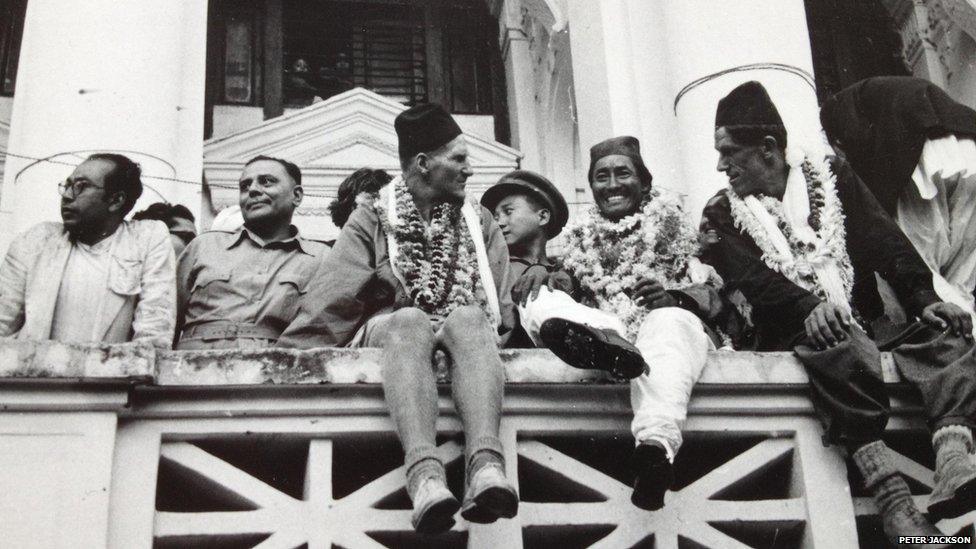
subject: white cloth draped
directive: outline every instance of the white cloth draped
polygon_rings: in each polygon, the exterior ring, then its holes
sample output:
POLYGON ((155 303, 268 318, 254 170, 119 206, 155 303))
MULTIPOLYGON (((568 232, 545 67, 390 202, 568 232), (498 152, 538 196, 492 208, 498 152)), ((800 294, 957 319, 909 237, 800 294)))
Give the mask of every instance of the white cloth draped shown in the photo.
POLYGON ((927 140, 912 178, 915 184, 904 189, 899 197, 897 208, 897 222, 933 273, 933 286, 943 300, 954 303, 974 314, 973 290, 976 285, 976 142, 971 138, 959 138, 951 135, 942 138, 927 140))
POLYGON ((795 263, 799 269, 809 268, 813 270, 821 287, 826 294, 829 302, 850 313, 851 308, 840 271, 841 267, 836 259, 826 254, 824 243, 809 224, 810 206, 806 180, 799 166, 805 156, 794 149, 787 151, 787 159, 790 169, 782 202, 784 215, 794 235, 802 241, 814 243, 816 250, 802 258, 794 257, 786 237, 778 226, 775 219, 755 196, 748 196, 742 200, 761 225, 780 257, 786 264, 795 263))

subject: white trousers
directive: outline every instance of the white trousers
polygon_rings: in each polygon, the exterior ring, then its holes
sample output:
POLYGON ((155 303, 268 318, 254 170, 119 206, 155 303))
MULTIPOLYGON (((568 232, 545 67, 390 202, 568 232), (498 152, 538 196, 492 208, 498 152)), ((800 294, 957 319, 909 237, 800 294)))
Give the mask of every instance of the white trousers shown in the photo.
MULTIPOLYGON (((634 413, 631 428, 637 444, 653 441, 663 444, 672 462, 682 443, 681 428, 687 416, 687 408, 692 388, 699 378, 706 362, 707 352, 714 347, 701 322, 692 312, 676 307, 668 307, 650 311, 640 326, 635 344, 650 367, 650 372, 631 381, 631 402, 634 413)), ((626 338, 626 329, 620 320, 608 313, 579 304, 565 293, 542 287, 536 299, 518 308, 522 326, 536 345, 540 347, 539 329, 547 319, 560 318, 598 329, 611 329, 626 338)))

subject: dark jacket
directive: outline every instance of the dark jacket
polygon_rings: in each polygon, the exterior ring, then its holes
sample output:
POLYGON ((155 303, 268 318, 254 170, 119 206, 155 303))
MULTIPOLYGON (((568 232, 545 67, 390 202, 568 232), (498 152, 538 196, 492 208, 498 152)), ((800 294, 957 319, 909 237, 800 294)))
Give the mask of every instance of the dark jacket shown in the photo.
POLYGON ((886 76, 865 79, 841 91, 825 101, 821 109, 821 120, 826 133, 841 149, 855 171, 875 196, 889 215, 895 216, 898 196, 905 187, 912 183, 911 177, 920 158, 925 141, 950 135, 976 137, 976 111, 954 101, 943 90, 926 80, 909 77, 886 76))
MULTIPOLYGON (((905 236, 847 164, 839 159, 831 158, 831 166, 837 178, 836 188, 844 211, 848 252, 853 266, 855 279, 852 295, 852 306, 862 319, 870 321, 883 315, 883 305, 877 289, 875 272, 889 282, 908 313, 917 317, 926 306, 939 300, 933 289, 931 273, 905 236)), ((794 338, 804 330, 804 320, 822 300, 767 266, 762 259, 762 252, 750 236, 735 227, 726 190, 721 190, 705 207, 702 229, 710 235, 710 244, 705 249, 702 260, 713 266, 723 278, 728 292, 740 291, 752 307, 752 320, 756 327, 759 351, 790 350, 794 338)))

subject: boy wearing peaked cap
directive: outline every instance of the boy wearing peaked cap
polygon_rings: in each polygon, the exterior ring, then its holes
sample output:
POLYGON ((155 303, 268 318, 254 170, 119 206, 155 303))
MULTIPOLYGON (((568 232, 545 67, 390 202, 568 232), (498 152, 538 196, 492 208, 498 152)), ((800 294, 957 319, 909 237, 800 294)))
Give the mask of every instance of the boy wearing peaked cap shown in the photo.
MULTIPOLYGON (((493 213, 508 245, 513 277, 513 299, 518 306, 523 332, 531 345, 549 348, 569 365, 577 368, 606 370, 616 377, 631 379, 644 373, 647 367, 639 351, 616 331, 609 329, 590 328, 585 322, 594 315, 603 315, 600 311, 577 303, 574 299, 574 282, 557 261, 546 255, 546 243, 560 233, 568 220, 568 206, 558 189, 542 175, 526 170, 516 170, 505 175, 482 195, 481 204, 493 213)), ((509 345, 520 343, 510 340, 509 345)))

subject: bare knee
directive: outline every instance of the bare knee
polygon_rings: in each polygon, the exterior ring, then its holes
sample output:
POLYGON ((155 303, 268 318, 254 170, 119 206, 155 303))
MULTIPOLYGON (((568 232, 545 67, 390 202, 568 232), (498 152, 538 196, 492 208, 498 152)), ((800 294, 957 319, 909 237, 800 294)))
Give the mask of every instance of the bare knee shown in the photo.
POLYGON ((467 305, 457 308, 449 314, 444 323, 444 330, 446 335, 456 335, 460 337, 469 336, 486 330, 490 332, 491 328, 486 315, 482 309, 476 306, 471 305, 467 305))
POLYGON ((408 307, 393 312, 387 326, 389 337, 388 342, 398 346, 409 345, 415 345, 433 348, 434 342, 434 336, 428 316, 418 308, 408 307))

